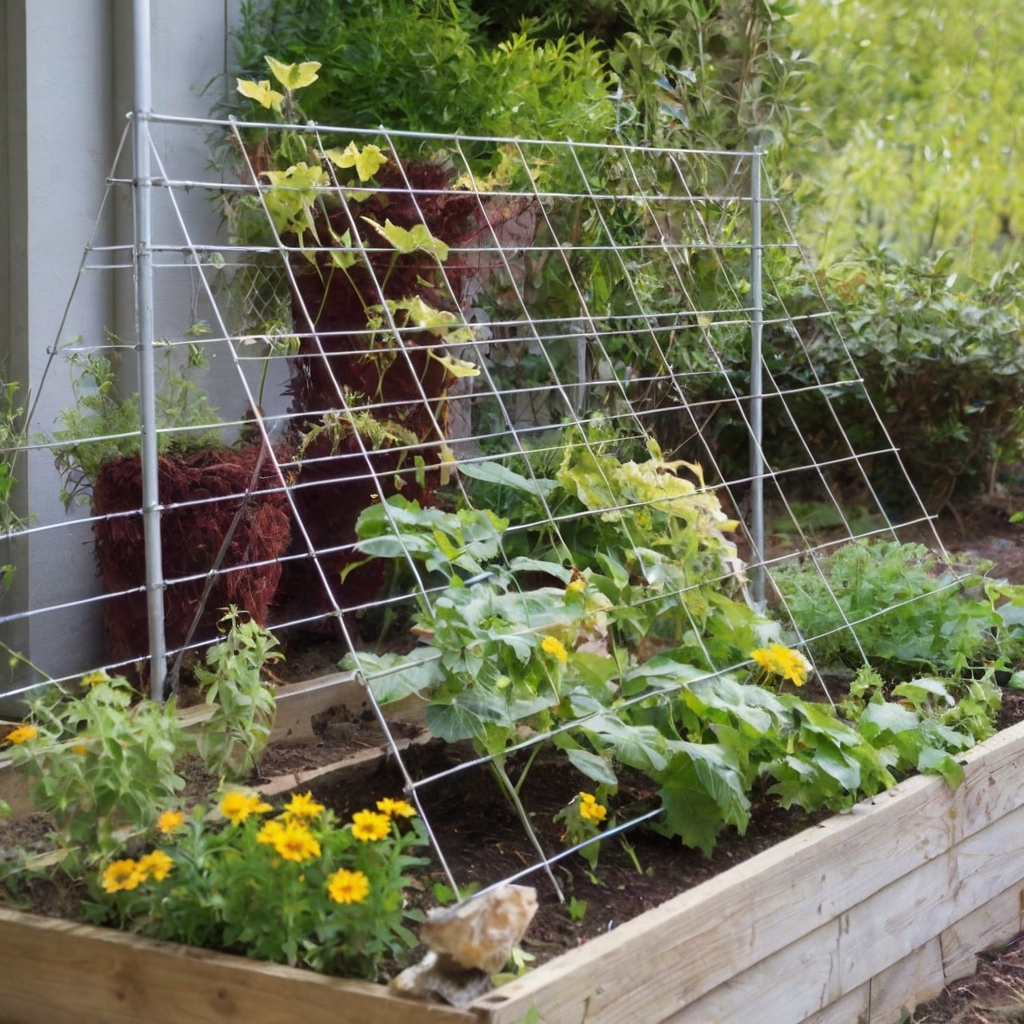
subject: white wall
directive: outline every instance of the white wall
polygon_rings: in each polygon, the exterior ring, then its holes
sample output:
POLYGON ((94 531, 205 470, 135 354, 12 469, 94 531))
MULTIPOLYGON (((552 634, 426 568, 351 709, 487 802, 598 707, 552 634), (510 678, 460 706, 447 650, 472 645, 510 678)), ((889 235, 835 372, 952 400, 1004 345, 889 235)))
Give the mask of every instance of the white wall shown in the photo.
MULTIPOLYGON (((29 430, 48 434, 71 397, 69 369, 58 356, 47 369, 51 347, 79 335, 99 341, 108 327, 129 343, 135 339, 131 271, 90 270, 79 276, 79 268, 106 191, 106 178, 133 98, 132 0, 0 0, 0 272, 0 350, 4 378, 26 381, 37 404, 29 430), (66 325, 60 324, 73 289, 66 325)), ((18 502, 34 528, 56 526, 13 542, 17 571, 11 592, 0 595, 0 616, 33 612, 30 619, 0 622, 0 638, 54 678, 86 670, 101 661, 102 629, 98 605, 42 611, 99 594, 88 526, 76 526, 58 499, 59 483, 50 454, 40 450, 20 465, 18 502)), ((237 20, 239 0, 152 0, 154 110, 179 115, 206 117, 224 80, 200 92, 227 69, 229 58, 228 28, 237 20)), ((203 131, 157 127, 157 146, 171 176, 197 180, 211 177, 203 131)), ((179 338, 192 317, 192 281, 187 269, 158 271, 156 334, 179 338)), ((99 224, 96 243, 131 242, 131 197, 122 187, 99 224)), ((218 216, 206 197, 197 190, 182 199, 194 240, 208 242, 218 239, 218 216)), ((164 194, 155 201, 154 241, 185 244, 164 194)), ((0 656, 0 693, 39 678, 23 666, 10 670, 0 656)), ((213 386, 239 391, 234 370, 224 354, 216 357, 213 386)), ((130 177, 130 145, 118 171, 130 177)), ((199 316, 213 319, 201 303, 199 316)))

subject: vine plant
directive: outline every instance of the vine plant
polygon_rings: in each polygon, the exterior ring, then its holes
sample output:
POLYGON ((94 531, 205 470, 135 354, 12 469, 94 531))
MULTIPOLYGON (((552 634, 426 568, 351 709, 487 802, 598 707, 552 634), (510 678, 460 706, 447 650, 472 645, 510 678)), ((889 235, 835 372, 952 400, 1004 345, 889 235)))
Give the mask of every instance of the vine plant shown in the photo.
MULTIPOLYGON (((839 709, 802 699, 795 691, 809 674, 803 655, 785 645, 782 627, 754 611, 743 598, 739 565, 725 531, 732 527, 695 467, 668 463, 652 441, 646 462, 623 461, 571 442, 553 478, 531 478, 494 464, 460 466, 482 495, 503 495, 502 517, 487 508, 442 512, 396 497, 365 512, 359 521, 360 549, 369 556, 414 559, 429 584, 444 588, 417 607, 414 631, 425 641, 408 656, 362 653, 349 661, 363 671, 378 700, 385 704, 415 692, 427 699, 426 718, 431 731, 448 741, 471 740, 504 777, 507 754, 527 737, 544 736, 595 789, 591 795, 606 802, 615 796, 621 767, 637 769, 656 781, 663 811, 657 828, 709 853, 723 824, 743 830, 749 820, 751 788, 763 777, 784 806, 841 809, 892 784, 913 769, 941 774, 953 785, 962 777, 957 755, 991 730, 992 696, 980 717, 950 714, 962 689, 978 709, 977 695, 952 680, 909 678, 895 691, 862 678, 856 699, 839 709), (541 510, 541 498, 564 528, 557 533, 541 510), (676 474, 685 467, 697 477, 696 483, 676 474)), ((513 800, 524 778, 503 783, 513 800)), ((541 748, 535 743, 523 775, 541 748)))

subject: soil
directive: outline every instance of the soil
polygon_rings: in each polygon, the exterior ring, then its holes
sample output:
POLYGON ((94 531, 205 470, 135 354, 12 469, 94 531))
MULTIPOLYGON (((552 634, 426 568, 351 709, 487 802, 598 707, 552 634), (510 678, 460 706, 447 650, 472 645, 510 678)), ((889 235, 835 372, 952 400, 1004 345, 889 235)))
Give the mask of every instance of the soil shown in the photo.
POLYGON ((908 1024, 1020 1024, 1024 1019, 1024 934, 1001 948, 981 953, 975 975, 953 983, 937 999, 918 1007, 910 1017, 908 1024))
MULTIPOLYGON (((461 884, 471 879, 483 887, 523 872, 522 883, 536 887, 540 909, 521 945, 539 964, 622 923, 828 817, 828 813, 809 814, 798 809, 784 810, 763 793, 754 796, 754 818, 743 837, 728 829, 710 858, 641 826, 602 844, 595 872, 579 855, 564 858, 552 870, 566 902, 562 904, 547 873, 536 865, 539 857, 524 827, 487 765, 479 765, 428 783, 417 791, 426 817, 440 841, 441 850, 455 880, 461 884), (579 918, 570 917, 570 905, 579 918)), ((564 762, 554 753, 549 759, 538 758, 530 767, 520 795, 542 848, 549 857, 564 849, 561 825, 553 820, 578 794, 581 776, 565 770, 564 762)), ((345 819, 381 798, 402 794, 403 779, 396 763, 385 762, 357 788, 332 778, 312 785, 313 795, 345 819)), ((402 760, 414 781, 430 777, 466 762, 468 752, 434 741, 406 752, 402 760)), ((657 786, 639 772, 620 772, 620 788, 614 803, 625 820, 655 803, 657 786)), ((419 879, 412 903, 426 909, 438 905, 437 892, 449 883, 435 856, 432 865, 419 879)), ((516 782, 523 763, 510 759, 508 774, 516 782)))

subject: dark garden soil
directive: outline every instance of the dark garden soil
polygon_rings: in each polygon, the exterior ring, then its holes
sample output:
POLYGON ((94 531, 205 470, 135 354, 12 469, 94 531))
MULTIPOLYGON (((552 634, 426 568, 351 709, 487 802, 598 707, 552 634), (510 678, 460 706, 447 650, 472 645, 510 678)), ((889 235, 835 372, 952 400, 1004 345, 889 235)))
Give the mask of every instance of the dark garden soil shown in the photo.
MULTIPOLYGON (((551 881, 543 870, 533 870, 520 882, 537 888, 539 910, 522 944, 538 964, 587 941, 828 817, 827 812, 811 815, 799 810, 786 811, 761 793, 754 800, 754 818, 743 837, 728 829, 710 858, 642 826, 602 843, 596 872, 577 854, 562 860, 552 868, 567 904, 560 903, 551 881), (569 912, 570 901, 579 916, 574 921, 569 912)), ((426 816, 456 881, 485 886, 536 866, 539 859, 522 823, 486 765, 464 769, 419 789, 426 816)), ((539 757, 530 768, 520 796, 542 848, 549 857, 565 848, 561 826, 552 819, 576 797, 583 777, 566 770, 564 760, 554 754, 547 760, 539 757)), ((389 761, 365 779, 360 787, 327 778, 312 785, 314 795, 344 818, 386 796, 401 795, 403 782, 397 765, 389 761)), ((433 775, 465 762, 467 751, 455 751, 438 741, 408 750, 403 759, 414 780, 433 775)), ((623 771, 614 805, 621 819, 628 819, 656 801, 656 785, 639 773, 623 771)), ((437 905, 435 886, 447 886, 446 877, 435 857, 418 881, 413 903, 426 909, 437 905)), ((515 782, 522 764, 510 763, 507 771, 515 782)))

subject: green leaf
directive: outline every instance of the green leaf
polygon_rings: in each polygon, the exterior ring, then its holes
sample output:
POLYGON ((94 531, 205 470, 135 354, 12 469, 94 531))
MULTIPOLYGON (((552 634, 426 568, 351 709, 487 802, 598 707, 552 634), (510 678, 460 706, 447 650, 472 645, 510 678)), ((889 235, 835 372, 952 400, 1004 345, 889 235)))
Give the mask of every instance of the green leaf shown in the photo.
POLYGON ((887 732, 893 734, 919 729, 921 717, 915 712, 893 702, 868 703, 858 721, 863 733, 868 736, 875 736, 887 732), (872 729, 864 730, 863 725, 870 725, 872 729))
POLYGON ((948 752, 932 747, 924 747, 920 753, 917 764, 917 768, 921 773, 936 774, 941 775, 952 789, 957 788, 963 780, 963 768, 948 752))
POLYGON ((723 824, 732 823, 743 834, 749 819, 750 805, 739 773, 724 749, 716 744, 686 744, 686 749, 677 754, 663 776, 664 786, 659 792, 665 811, 664 821, 657 829, 669 835, 678 835, 686 845, 697 847, 710 857, 718 833, 723 824))
POLYGON ((528 478, 510 469, 500 462, 469 462, 465 461, 460 464, 460 474, 481 481, 500 485, 539 498, 548 498, 559 485, 556 481, 543 478, 528 478))
POLYGON ((473 377, 479 376, 481 371, 474 363, 463 360, 447 354, 438 354, 437 350, 432 348, 427 351, 430 356, 442 364, 449 374, 456 378, 473 377))
POLYGON ((600 784, 611 786, 617 786, 618 780, 607 759, 583 749, 566 749, 566 755, 569 761, 586 777, 600 784))

